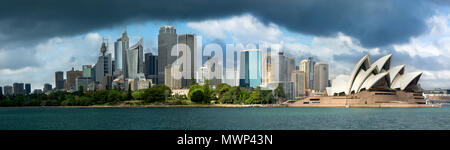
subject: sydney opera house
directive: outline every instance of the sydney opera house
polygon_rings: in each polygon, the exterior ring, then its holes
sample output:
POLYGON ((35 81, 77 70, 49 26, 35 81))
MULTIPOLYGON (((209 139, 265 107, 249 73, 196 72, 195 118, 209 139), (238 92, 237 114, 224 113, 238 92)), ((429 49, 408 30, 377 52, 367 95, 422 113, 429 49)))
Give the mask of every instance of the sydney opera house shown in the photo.
POLYGON ((399 104, 406 105, 411 104, 418 105, 427 104, 418 85, 418 82, 422 74, 421 72, 413 72, 409 73, 405 72, 405 65, 402 65, 391 67, 392 54, 389 54, 380 58, 372 63, 370 63, 370 59, 368 55, 364 56, 355 66, 350 76, 339 76, 332 81, 332 86, 327 89, 327 93, 322 96, 311 96, 303 100, 298 101, 293 105, 322 105, 326 104, 333 105, 370 105, 374 106, 399 104))

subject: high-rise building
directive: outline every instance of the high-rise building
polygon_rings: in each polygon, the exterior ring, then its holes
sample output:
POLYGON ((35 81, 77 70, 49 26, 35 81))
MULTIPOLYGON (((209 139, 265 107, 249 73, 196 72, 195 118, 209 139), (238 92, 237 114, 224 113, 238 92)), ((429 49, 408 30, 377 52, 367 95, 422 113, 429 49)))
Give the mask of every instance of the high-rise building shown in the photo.
POLYGON ((66 89, 69 90, 74 90, 78 89, 76 87, 76 78, 78 77, 82 77, 83 72, 78 70, 74 70, 74 68, 72 68, 72 70, 66 72, 66 89))
POLYGON ((307 58, 309 59, 305 59, 300 62, 299 69, 300 71, 304 71, 306 76, 306 88, 309 89, 314 89, 314 67, 315 63, 312 59, 312 57, 307 58))
POLYGON ((90 65, 84 65, 82 66, 82 70, 83 72, 82 77, 90 77, 88 78, 92 77, 92 66, 90 65))
POLYGON ((52 85, 48 83, 45 83, 44 86, 43 91, 44 93, 51 92, 52 92, 52 85))
POLYGON ((171 26, 162 26, 159 31, 158 38, 158 84, 164 84, 165 80, 165 74, 166 66, 171 65, 175 61, 177 57, 171 55, 171 51, 174 46, 176 46, 177 42, 177 36, 175 27, 171 26))
POLYGON ((4 96, 3 95, 3 89, 0 85, 0 97, 4 96))
POLYGON ((127 73, 127 78, 129 78, 134 79, 144 75, 143 69, 144 71, 143 54, 143 39, 140 39, 137 44, 134 45, 129 48, 127 52, 127 73))
POLYGON ((55 73, 55 82, 56 90, 61 90, 65 88, 64 85, 65 83, 63 75, 64 73, 62 71, 58 71, 56 72, 55 73))
POLYGON ((24 83, 13 83, 14 95, 23 95, 25 93, 24 90, 24 83))
POLYGON ((290 73, 293 69, 295 64, 293 66, 292 64, 295 59, 291 59, 287 57, 286 56, 284 52, 272 52, 272 55, 270 61, 270 77, 269 81, 267 85, 264 85, 269 88, 267 89, 273 90, 277 88, 279 84, 280 85, 282 86, 286 96, 286 98, 290 99, 294 97, 294 84, 295 83, 291 82, 290 76, 291 77, 290 73))
POLYGON ((314 69, 315 73, 314 74, 314 90, 320 92, 321 92, 325 91, 327 86, 328 86, 328 76, 329 72, 328 69, 328 65, 327 63, 319 62, 315 64, 314 69))
POLYGON ((14 94, 13 89, 13 87, 9 85, 5 85, 4 88, 4 95, 7 96, 12 96, 14 94))
POLYGON ((240 77, 239 85, 242 87, 252 87, 254 88, 261 85, 262 81, 261 74, 261 50, 259 49, 249 49, 247 50, 242 50, 240 53, 240 64, 239 79, 240 77))
POLYGON ((164 76, 165 74, 164 80, 165 78, 165 83, 163 83, 169 87, 169 88, 174 89, 179 89, 183 88, 181 86, 181 79, 176 79, 171 75, 172 69, 172 65, 169 65, 165 67, 165 71, 164 76))
POLYGON ((25 93, 23 94, 30 94, 31 92, 31 84, 30 83, 26 83, 25 86, 25 93))
POLYGON ((90 77, 77 77, 76 80, 76 90, 79 91, 81 86, 82 88, 83 86, 83 91, 90 91, 95 90, 95 84, 90 77))
POLYGON ((114 48, 115 64, 115 74, 123 74, 126 79, 127 75, 126 77, 127 65, 127 51, 129 47, 129 39, 127 35, 127 34, 126 30, 122 35, 122 37, 117 40, 114 44, 114 48))
POLYGON ((154 83, 155 83, 159 82, 157 81, 158 69, 157 70, 158 64, 158 56, 156 56, 151 53, 146 53, 145 56, 145 61, 144 73, 147 79, 152 79, 150 80, 154 83))
POLYGON ((294 83, 294 96, 296 97, 305 96, 305 86, 306 88, 305 82, 306 80, 305 76, 305 72, 301 71, 293 71, 291 75, 291 81, 295 82, 294 83))
POLYGON ((195 78, 195 74, 197 66, 196 66, 198 59, 196 58, 197 54, 197 39, 195 34, 183 34, 178 36, 178 47, 177 47, 179 52, 183 51, 190 50, 190 54, 189 59, 184 59, 184 62, 181 62, 183 67, 181 68, 190 68, 182 71, 185 71, 184 74, 182 78, 182 87, 185 88, 189 87, 191 82, 195 78))
POLYGON ((95 82, 100 83, 104 86, 107 83, 103 83, 103 77, 107 74, 112 74, 112 58, 110 53, 106 54, 107 48, 106 44, 103 41, 101 49, 101 56, 99 56, 99 58, 94 68, 95 68, 95 82))
POLYGON ((287 69, 288 73, 287 71, 288 76, 287 79, 291 81, 292 81, 291 75, 293 71, 296 71, 295 58, 291 57, 288 57, 287 62, 288 60, 287 65, 288 65, 287 69))

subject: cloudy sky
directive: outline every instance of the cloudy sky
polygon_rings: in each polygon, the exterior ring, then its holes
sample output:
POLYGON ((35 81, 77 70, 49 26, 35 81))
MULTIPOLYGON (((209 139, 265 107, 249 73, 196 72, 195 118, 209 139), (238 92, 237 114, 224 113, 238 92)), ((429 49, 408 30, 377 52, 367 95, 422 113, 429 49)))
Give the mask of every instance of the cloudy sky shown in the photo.
POLYGON ((297 58, 297 62, 304 58, 312 56, 317 60, 330 63, 330 77, 333 78, 341 74, 349 74, 355 63, 365 54, 369 54, 373 61, 386 54, 393 54, 392 66, 405 64, 407 72, 420 71, 424 72, 420 82, 421 86, 428 89, 437 88, 450 88, 450 1, 442 0, 290 0, 281 1, 261 0, 154 0, 81 0, 65 1, 43 0, 16 0, 1 3, 0 8, 0 86, 9 85, 15 82, 31 83, 33 89, 42 88, 44 83, 54 84, 54 72, 59 70, 66 71, 72 68, 81 69, 81 65, 88 64, 93 65, 96 61, 103 38, 108 39, 110 44, 109 51, 113 51, 112 42, 121 36, 122 32, 126 29, 133 45, 140 38, 144 38, 145 52, 157 53, 157 35, 160 25, 175 25, 178 34, 187 33, 194 33, 203 37, 203 43, 247 43, 263 41, 280 44, 285 52, 290 56, 297 58))

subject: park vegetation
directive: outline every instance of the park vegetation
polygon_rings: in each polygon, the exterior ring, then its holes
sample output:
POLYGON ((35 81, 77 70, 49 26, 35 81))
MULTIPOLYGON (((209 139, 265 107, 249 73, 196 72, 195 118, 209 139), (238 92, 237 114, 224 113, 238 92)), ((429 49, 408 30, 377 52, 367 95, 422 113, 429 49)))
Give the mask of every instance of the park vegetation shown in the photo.
POLYGON ((83 92, 83 88, 80 86, 80 90, 72 93, 62 91, 58 91, 48 94, 36 94, 9 96, 0 95, 0 107, 27 106, 81 106, 104 105, 111 105, 126 104, 133 101, 140 105, 151 104, 179 105, 202 104, 269 104, 277 102, 285 97, 284 92, 281 86, 274 90, 273 92, 269 90, 263 90, 259 87, 255 88, 247 87, 234 87, 224 83, 218 84, 215 89, 211 88, 208 80, 206 83, 202 85, 191 83, 187 96, 183 95, 173 94, 170 88, 162 84, 154 85, 148 88, 135 91, 128 90, 122 91, 114 89, 112 90, 100 90, 83 92))

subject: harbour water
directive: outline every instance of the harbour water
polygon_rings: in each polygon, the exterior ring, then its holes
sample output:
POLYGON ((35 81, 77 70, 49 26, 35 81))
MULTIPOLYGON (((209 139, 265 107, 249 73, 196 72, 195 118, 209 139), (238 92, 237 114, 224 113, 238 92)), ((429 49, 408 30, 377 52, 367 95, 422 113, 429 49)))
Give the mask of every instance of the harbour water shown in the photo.
POLYGON ((386 129, 401 130, 410 129, 414 130, 419 129, 432 130, 439 129, 450 130, 450 106, 443 106, 440 108, 291 108, 287 107, 277 108, 0 108, 0 130, 7 130, 123 130, 171 130, 176 129, 181 130, 202 129, 233 130, 339 130, 343 129, 354 130, 381 130, 386 129))

